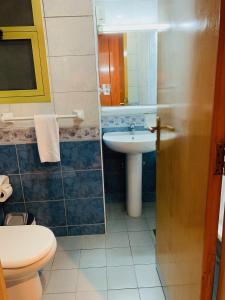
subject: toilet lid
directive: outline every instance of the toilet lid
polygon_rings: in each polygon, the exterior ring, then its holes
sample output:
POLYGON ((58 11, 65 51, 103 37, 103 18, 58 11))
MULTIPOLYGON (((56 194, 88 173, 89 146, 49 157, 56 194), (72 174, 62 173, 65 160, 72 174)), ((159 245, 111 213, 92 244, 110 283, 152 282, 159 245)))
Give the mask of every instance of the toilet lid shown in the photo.
POLYGON ((55 237, 51 230, 45 227, 37 225, 29 225, 27 226, 0 226, 0 258, 2 267, 6 269, 19 268, 24 267, 36 262, 44 257, 51 249, 55 241, 55 237))

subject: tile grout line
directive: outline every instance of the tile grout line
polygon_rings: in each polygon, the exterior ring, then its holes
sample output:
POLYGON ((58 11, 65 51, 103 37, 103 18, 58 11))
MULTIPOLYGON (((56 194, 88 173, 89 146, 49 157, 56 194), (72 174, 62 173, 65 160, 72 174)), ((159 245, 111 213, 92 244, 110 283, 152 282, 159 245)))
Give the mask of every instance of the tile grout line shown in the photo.
MULTIPOLYGON (((140 288, 138 287, 137 276, 133 257, 133 253, 131 249, 131 241, 129 237, 129 232, 127 232, 128 239, 129 243, 129 246, 125 247, 118 247, 106 248, 106 238, 104 238, 104 246, 98 249, 106 250, 105 251, 106 253, 107 249, 120 248, 126 248, 130 249, 131 254, 133 263, 132 266, 134 270, 137 284, 137 288, 129 288, 113 289, 118 291, 121 290, 137 290, 139 296, 139 300, 141 299, 140 288)), ((107 290, 106 292, 108 298, 109 291, 112 290, 112 289, 109 289, 108 276, 108 275, 107 271, 109 266, 107 264, 107 255, 106 258, 106 266, 98 267, 93 267, 81 268, 80 265, 81 256, 80 254, 79 263, 79 268, 76 268, 77 270, 84 269, 99 268, 104 269, 102 268, 106 269, 107 290)), ((81 251, 84 249, 75 249, 71 250, 61 250, 64 251, 73 251, 71 252, 78 251, 81 253, 81 251)), ((78 238, 82 239, 86 236, 82 235, 84 236, 78 236, 78 238)), ((86 250, 93 250, 97 248, 95 248, 90 248, 86 250)), ((152 287, 145 287, 148 288, 156 288, 156 286, 152 287)), ((116 267, 120 267, 123 265, 118 265, 120 266, 113 266, 116 267)), ((152 230, 147 230, 150 232, 152 232, 152 230)), ((147 264, 143 264, 144 267, 147 264)), ((76 289, 76 295, 78 291, 76 289)), ((125 265, 126 267, 128 266, 126 265, 125 265)), ((67 270, 69 269, 64 269, 67 270)), ((78 285, 78 280, 77 283, 78 285)), ((65 238, 67 238, 66 236, 65 238)), ((142 265, 141 263, 140 265, 142 265)))
POLYGON ((62 18, 62 19, 65 18, 85 18, 90 17, 88 18, 93 18, 93 14, 89 14, 85 15, 64 15, 48 16, 44 15, 44 18, 47 19, 62 18))
MULTIPOLYGON (((75 298, 76 300, 77 291, 78 293, 78 288, 79 280, 80 272, 78 272, 77 277, 75 288, 75 293, 76 293, 75 298)), ((80 270, 81 256, 81 250, 79 250, 80 255, 79 256, 79 269, 77 270, 80 270)))
POLYGON ((19 172, 20 182, 22 193, 24 206, 27 213, 27 206, 25 196, 24 190, 22 177, 20 164, 18 151, 16 143, 15 146, 16 153, 18 168, 19 172))
MULTIPOLYGON (((59 202, 64 200, 63 196, 62 198, 58 199, 53 199, 37 200, 27 200, 28 203, 34 203, 41 202, 39 203, 48 202, 59 202)), ((76 200, 80 200, 80 201, 84 200, 93 199, 102 199, 102 197, 89 197, 85 198, 79 198, 69 199, 65 198, 66 201, 70 201, 72 202, 76 200)), ((72 224, 67 226, 76 226, 91 225, 95 225, 104 224, 104 221, 103 223, 99 223, 83 224, 72 224)), ((60 226, 55 225, 57 226, 49 226, 53 228, 56 227, 65 227, 62 225, 58 225, 60 226)), ((12 203, 17 204, 21 203, 21 201, 15 201, 12 203)), ((16 174, 18 175, 8 175, 11 176, 18 176, 21 174, 16 174)), ((22 173, 21 175, 23 175, 22 173)))
POLYGON ((130 237, 128 232, 127 235, 128 233, 129 244, 131 256, 132 256, 133 268, 135 275, 135 277, 137 285, 137 291, 139 296, 139 300, 141 300, 141 298, 139 290, 138 281, 137 277, 136 270, 134 262, 133 254, 131 246, 131 242, 130 237))
POLYGON ((95 54, 93 53, 88 53, 86 54, 73 54, 57 55, 50 55, 50 54, 46 57, 51 58, 57 58, 72 57, 88 57, 86 56, 91 57, 95 57, 95 54))
POLYGON ((61 181, 62 185, 63 199, 64 203, 65 215, 66 227, 67 237, 69 234, 68 226, 67 213, 66 201, 65 196, 64 181, 62 167, 61 160, 60 163, 60 167, 61 181))
MULTIPOLYGON (((46 175, 53 174, 61 174, 61 171, 64 174, 72 174, 78 172, 87 172, 94 171, 92 172, 101 171, 101 169, 92 169, 94 168, 86 169, 77 169, 66 171, 65 172, 61 166, 60 169, 50 170, 45 170, 30 172, 25 172, 20 174, 25 175, 33 175, 48 174, 46 175)), ((8 175, 13 176, 17 175, 19 174, 14 174, 8 173, 8 175)), ((17 145, 16 143, 15 146, 17 145)), ((25 143, 24 145, 26 145, 25 143)), ((89 198, 88 196, 87 198, 89 198)))

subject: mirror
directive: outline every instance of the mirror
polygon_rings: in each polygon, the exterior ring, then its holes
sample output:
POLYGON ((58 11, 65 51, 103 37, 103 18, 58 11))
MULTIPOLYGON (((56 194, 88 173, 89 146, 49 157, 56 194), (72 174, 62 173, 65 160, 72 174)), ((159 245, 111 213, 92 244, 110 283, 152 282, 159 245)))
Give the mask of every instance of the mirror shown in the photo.
POLYGON ((118 106, 155 105, 157 102, 157 37, 158 31, 157 22, 157 0, 95 0, 98 37, 99 84, 100 86, 100 97, 102 106, 118 106))

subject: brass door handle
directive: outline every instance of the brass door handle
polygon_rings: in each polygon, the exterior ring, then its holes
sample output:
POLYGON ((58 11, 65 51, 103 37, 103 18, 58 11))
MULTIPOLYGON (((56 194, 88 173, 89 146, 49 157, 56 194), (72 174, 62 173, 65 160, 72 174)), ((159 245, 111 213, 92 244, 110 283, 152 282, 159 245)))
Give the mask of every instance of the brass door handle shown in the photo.
POLYGON ((156 131, 157 135, 156 144, 156 149, 158 153, 160 150, 160 142, 161 130, 163 129, 171 131, 175 131, 175 128, 173 126, 169 125, 161 125, 161 121, 159 117, 157 117, 157 126, 153 126, 148 128, 148 129, 151 133, 155 133, 156 131))
POLYGON ((149 131, 152 133, 156 132, 158 130, 166 129, 170 131, 174 131, 176 129, 172 126, 168 125, 165 125, 161 126, 154 126, 156 127, 152 126, 154 127, 149 127, 149 131))

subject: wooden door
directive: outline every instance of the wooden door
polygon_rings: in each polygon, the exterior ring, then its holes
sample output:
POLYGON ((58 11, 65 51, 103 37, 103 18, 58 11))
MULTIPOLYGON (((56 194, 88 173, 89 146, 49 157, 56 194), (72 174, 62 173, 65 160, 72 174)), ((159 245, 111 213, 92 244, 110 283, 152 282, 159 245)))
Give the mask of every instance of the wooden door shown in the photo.
POLYGON ((2 271, 1 262, 0 265, 0 300, 6 300, 8 299, 6 293, 6 289, 5 282, 3 274, 3 269, 2 271))
POLYGON ((116 35, 108 34, 101 34, 98 36, 99 60, 99 78, 100 88, 103 89, 103 85, 107 84, 111 86, 111 91, 109 95, 105 95, 102 91, 100 97, 101 101, 101 105, 106 106, 117 106, 124 105, 125 93, 125 84, 124 61, 123 34, 114 34, 116 35))
POLYGON ((217 226, 221 180, 220 176, 215 179, 214 168, 216 154, 215 149, 215 144, 221 137, 225 137, 224 118, 221 114, 221 110, 225 111, 225 104, 221 100, 220 93, 215 95, 216 70, 217 62, 219 30, 220 0, 194 0, 190 1, 182 0, 159 0, 159 19, 170 26, 169 30, 159 33, 158 38, 159 44, 158 48, 159 64, 158 115, 161 120, 162 125, 172 125, 175 129, 174 133, 161 129, 160 149, 157 160, 157 264, 160 276, 168 300, 203 300, 210 299, 217 233, 217 226), (219 133, 216 123, 217 115, 222 116, 219 133))
MULTIPOLYGON (((219 42, 218 61, 217 72, 216 89, 216 93, 215 93, 217 101, 214 116, 214 128, 213 132, 215 132, 213 136, 214 140, 218 142, 225 142, 225 132, 224 128, 225 120, 225 108, 223 107, 225 102, 225 84, 224 86, 225 80, 225 1, 221 1, 221 13, 220 36, 219 42)), ((217 300, 225 300, 225 223, 224 221, 223 228, 222 242, 220 263, 219 282, 217 294, 217 300)), ((215 191, 214 194, 221 189, 221 183, 218 178, 214 176, 215 184, 211 186, 210 190, 215 191), (214 190, 212 188, 214 185, 214 190)), ((211 203, 214 203, 213 198, 211 203)))

